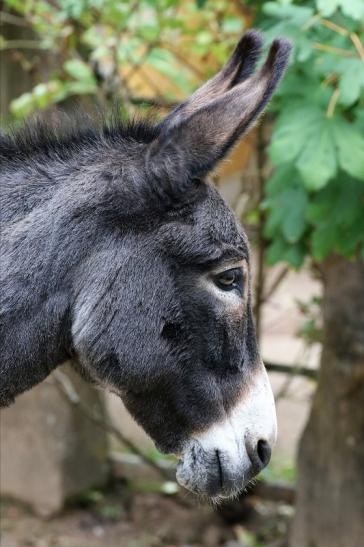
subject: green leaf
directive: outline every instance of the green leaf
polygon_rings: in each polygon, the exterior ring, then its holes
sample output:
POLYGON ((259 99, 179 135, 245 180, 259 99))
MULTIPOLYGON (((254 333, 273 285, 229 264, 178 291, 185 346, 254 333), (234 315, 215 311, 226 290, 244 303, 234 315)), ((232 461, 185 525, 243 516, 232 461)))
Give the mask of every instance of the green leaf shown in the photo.
POLYGON ((327 184, 330 179, 334 177, 337 171, 337 163, 336 152, 332 132, 332 122, 327 118, 323 117, 320 124, 310 135, 309 139, 303 148, 296 164, 296 166, 301 175, 306 187, 311 190, 318 190, 327 184))
POLYGON ((22 118, 27 116, 37 109, 43 109, 50 105, 58 102, 64 99, 67 95, 67 89, 65 84, 58 80, 52 80, 48 82, 37 84, 30 93, 26 93, 11 102, 11 111, 17 118, 22 118))
POLYGON ((66 85, 66 88, 69 95, 80 95, 91 94, 95 93, 97 89, 96 85, 92 82, 86 81, 76 81, 72 82, 68 82, 66 85))
POLYGON ((316 5, 317 3, 317 8, 321 13, 322 15, 326 17, 332 15, 338 8, 340 4, 340 0, 317 0, 316 5))
POLYGON ((305 248, 301 245, 289 245, 282 237, 278 236, 274 240, 268 248, 266 256, 267 264, 269 265, 273 265, 280 261, 284 260, 285 261, 295 268, 299 268, 302 264, 304 259, 305 253, 305 248))
POLYGON ((70 59, 64 63, 64 69, 68 74, 74 78, 79 81, 84 80, 95 83, 93 72, 90 66, 89 66, 84 62, 78 59, 70 59))
MULTIPOLYGON (((340 72, 339 88, 340 92, 339 99, 340 103, 349 106, 355 103, 364 93, 364 69, 363 62, 359 59, 346 59, 341 62, 337 68, 337 72, 340 72)), ((364 0, 363 1, 364 6, 364 0)))
POLYGON ((279 234, 283 234, 285 240, 289 243, 295 243, 299 241, 305 232, 306 226, 306 221, 305 217, 307 202, 307 195, 297 171, 290 165, 278 168, 266 185, 265 189, 266 193, 266 198, 260 207, 266 211, 266 222, 264 228, 264 235, 268 238, 274 238, 279 234))
POLYGON ((34 109, 34 99, 32 93, 24 93, 17 98, 12 101, 10 105, 10 110, 15 117, 20 118, 28 116, 34 109))
MULTIPOLYGON (((274 172, 270 179, 266 183, 265 188, 266 192, 269 196, 273 196, 285 190, 289 187, 292 187, 292 183, 296 182, 298 178, 297 173, 292 164, 285 164, 278 167, 274 172)), ((297 182, 300 183, 300 181, 297 182)))
POLYGON ((341 168, 355 178, 364 181, 364 134, 359 132, 355 125, 351 124, 343 119, 337 119, 334 128, 334 137, 335 143, 338 149, 338 157, 341 168))
POLYGON ((363 0, 340 0, 341 8, 344 14, 354 19, 354 20, 361 21, 364 17, 364 4, 363 0))
POLYGON ((285 242, 283 238, 278 236, 274 239, 272 243, 268 248, 266 255, 267 265, 273 265, 282 260, 283 260, 284 255, 287 247, 287 243, 285 242))
POLYGON ((305 213, 307 202, 307 197, 306 193, 302 187, 290 190, 283 196, 286 203, 285 214, 282 225, 282 231, 285 238, 289 243, 295 243, 300 239, 304 232, 306 224, 305 219, 305 213))
POLYGON ((229 34, 230 33, 241 33, 244 27, 244 23, 243 19, 236 16, 226 15, 228 16, 225 16, 222 22, 221 30, 225 33, 229 34))
POLYGON ((293 267, 293 268, 298 269, 302 266, 304 259, 306 253, 304 248, 300 245, 293 245, 289 247, 285 250, 284 257, 283 257, 285 261, 293 267))
POLYGON ((357 248, 364 240, 364 185, 344 173, 340 172, 337 178, 331 182, 322 190, 316 194, 306 210, 306 219, 312 226, 312 251, 316 259, 321 260, 331 252, 335 252, 348 257, 355 255, 357 248))
POLYGON ((306 187, 311 190, 317 190, 323 187, 337 173, 337 162, 335 145, 332 134, 333 128, 333 123, 331 119, 327 118, 324 112, 316 106, 311 104, 300 106, 298 102, 294 109, 287 109, 279 118, 272 136, 272 142, 269 148, 270 158, 275 165, 291 162, 296 166, 306 187))
POLYGON ((281 3, 270 1, 264 3, 262 7, 263 13, 269 16, 282 20, 287 20, 292 24, 296 26, 301 27, 314 15, 314 11, 311 7, 294 5, 290 3, 281 3))
POLYGON ((275 125, 269 150, 270 159, 274 165, 285 163, 293 162, 301 151, 317 128, 321 115, 320 110, 314 105, 298 103, 286 109, 279 117, 275 125))
POLYGON ((364 17, 364 4, 363 0, 317 0, 317 8, 325 17, 333 15, 335 11, 339 8, 341 8, 342 12, 355 20, 359 20, 364 17))

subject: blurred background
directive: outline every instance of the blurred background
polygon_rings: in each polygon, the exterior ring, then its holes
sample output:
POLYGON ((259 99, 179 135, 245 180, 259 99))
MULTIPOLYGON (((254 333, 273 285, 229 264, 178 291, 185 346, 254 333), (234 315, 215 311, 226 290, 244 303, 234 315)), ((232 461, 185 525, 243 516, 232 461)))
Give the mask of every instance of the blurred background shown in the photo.
POLYGON ((364 536, 364 0, 215 0, 4 0, 0 2, 1 128, 20 123, 34 113, 50 117, 58 109, 71 115, 76 107, 92 112, 118 104, 125 118, 144 115, 163 116, 222 66, 244 30, 253 27, 263 30, 267 47, 274 37, 287 36, 295 44, 289 70, 264 118, 213 176, 213 181, 233 208, 249 234, 252 247, 256 325, 262 350, 277 401, 279 440, 270 465, 241 498, 214 508, 181 491, 174 479, 175 460, 160 455, 113 395, 102 393, 84 383, 67 363, 31 392, 25 394, 1 414, 1 547, 155 547, 165 546, 286 547, 360 547, 364 536))

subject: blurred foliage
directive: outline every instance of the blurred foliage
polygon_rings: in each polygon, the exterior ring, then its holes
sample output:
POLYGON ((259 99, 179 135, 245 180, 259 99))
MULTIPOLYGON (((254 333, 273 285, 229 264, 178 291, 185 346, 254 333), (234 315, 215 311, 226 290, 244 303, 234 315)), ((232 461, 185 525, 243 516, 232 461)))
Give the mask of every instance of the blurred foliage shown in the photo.
POLYGON ((359 254, 364 259, 364 48, 364 2, 357 0, 320 0, 304 2, 283 1, 261 2, 259 24, 270 38, 281 35, 292 38, 295 47, 291 65, 272 106, 276 114, 269 153, 275 171, 266 186, 266 199, 263 205, 266 215, 265 235, 271 242, 267 256, 270 264, 283 259, 295 267, 300 267, 307 254, 319 261, 334 252, 349 258, 359 254))
POLYGON ((266 257, 271 264, 283 260, 299 268, 307 255, 319 261, 333 252, 349 257, 364 255, 364 0, 280 0, 270 1, 234 0, 47 0, 4 0, 5 14, 19 19, 35 32, 37 39, 30 44, 0 38, 0 49, 17 49, 23 67, 32 72, 36 82, 34 88, 13 101, 10 108, 14 117, 22 118, 34 111, 65 100, 69 97, 87 95, 103 106, 116 98, 120 99, 127 116, 142 104, 167 106, 185 96, 224 62, 247 23, 265 30, 267 42, 278 36, 290 37, 295 44, 290 68, 273 102, 272 109, 275 114, 269 154, 274 170, 266 185, 266 198, 262 205, 266 217, 265 236, 270 243, 266 257), (29 48, 49 52, 51 67, 46 82, 42 72, 43 55, 29 56, 29 48), (139 96, 140 88, 132 82, 136 75, 153 94, 147 97, 139 96))
MULTIPOLYGON (((30 47, 48 51, 51 58, 51 76, 47 82, 38 83, 35 87, 12 102, 11 111, 16 118, 23 118, 34 111, 62 101, 71 96, 92 95, 101 106, 119 98, 130 115, 133 110, 131 104, 138 103, 132 81, 136 75, 153 94, 173 102, 192 92, 195 86, 224 61, 244 28, 244 18, 235 16, 229 5, 229 1, 205 2, 170 0, 59 0, 55 1, 39 0, 5 0, 4 4, 9 13, 19 15, 35 33, 39 39, 29 46, 29 41, 25 41, 24 46, 17 39, 15 47, 24 54, 24 64, 40 80, 44 58, 33 56, 29 64, 29 57, 24 50, 30 47), (153 77, 153 73, 163 77, 162 84, 153 77)), ((3 36, 0 43, 1 49, 11 49, 14 44, 3 36)))

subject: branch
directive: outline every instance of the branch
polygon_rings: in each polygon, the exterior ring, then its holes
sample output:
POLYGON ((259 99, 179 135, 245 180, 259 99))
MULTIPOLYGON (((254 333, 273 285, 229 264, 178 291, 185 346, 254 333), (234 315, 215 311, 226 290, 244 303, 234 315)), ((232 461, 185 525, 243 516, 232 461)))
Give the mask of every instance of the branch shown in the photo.
POLYGON ((263 499, 274 501, 283 501, 288 504, 293 505, 295 500, 296 490, 293 486, 288 483, 283 482, 279 481, 272 481, 258 480, 253 489, 251 493, 263 499))
POLYGON ((316 41, 313 45, 314 48, 320 50, 330 53, 346 57, 350 57, 351 58, 355 57, 355 54, 349 50, 343 48, 339 48, 331 46, 317 42, 316 41))
POLYGON ((105 429, 118 439, 120 442, 134 453, 138 455, 146 464, 154 469, 165 480, 169 480, 169 478, 164 470, 151 458, 142 452, 133 442, 128 439, 112 424, 106 419, 92 411, 82 402, 76 390, 68 376, 59 370, 55 370, 54 375, 56 382, 70 403, 81 411, 84 416, 97 425, 105 429))
POLYGON ((24 18, 16 16, 10 13, 2 11, 0 11, 0 22, 2 23, 6 23, 17 26, 29 28, 29 24, 24 18))
POLYGON ((317 380, 318 376, 318 370, 314 369, 300 365, 287 365, 278 363, 274 363, 267 361, 263 360, 266 368, 269 372, 273 372, 282 373, 290 375, 298 375, 306 377, 313 380, 317 380))
POLYGON ((162 43, 163 47, 168 50, 183 64, 193 73, 201 80, 204 81, 206 77, 206 74, 193 64, 187 59, 176 49, 172 47, 171 46, 171 45, 167 43, 162 43))
POLYGON ((350 36, 350 38, 355 47, 356 48, 360 58, 364 63, 364 47, 356 33, 351 33, 350 36))
POLYGON ((327 19, 322 18, 319 21, 321 25, 345 37, 349 36, 350 32, 344 27, 338 25, 327 19))
POLYGON ((30 40, 23 39, 25 40, 18 39, 20 40, 3 40, 1 44, 0 45, 0 51, 2 50, 13 49, 47 49, 41 42, 34 40, 30 40))
POLYGON ((137 105, 141 105, 145 104, 149 106, 154 107, 166 109, 172 109, 176 107, 179 103, 171 101, 166 100, 160 97, 146 97, 138 96, 136 97, 130 97, 130 101, 134 104, 137 105))
MULTIPOLYGON (((150 457, 141 451, 131 440, 127 438, 107 419, 90 410, 81 400, 72 382, 68 376, 61 371, 56 369, 53 374, 56 385, 71 405, 78 409, 88 420, 112 434, 116 438, 133 453, 137 455, 144 463, 158 473, 161 478, 165 481, 170 481, 170 474, 167 469, 163 469, 150 457)), ((190 503, 185 499, 177 495, 171 498, 180 505, 190 507, 190 503)))
POLYGON ((267 301, 274 293, 286 276, 289 272, 290 270, 291 269, 287 266, 282 269, 282 270, 277 276, 275 280, 272 282, 271 286, 267 289, 266 293, 263 298, 263 303, 267 301))
POLYGON ((357 51, 360 58, 364 63, 364 47, 360 40, 359 36, 355 33, 351 33, 349 30, 344 27, 338 25, 329 20, 325 19, 320 19, 320 23, 324 26, 337 33, 345 37, 349 37, 357 51))

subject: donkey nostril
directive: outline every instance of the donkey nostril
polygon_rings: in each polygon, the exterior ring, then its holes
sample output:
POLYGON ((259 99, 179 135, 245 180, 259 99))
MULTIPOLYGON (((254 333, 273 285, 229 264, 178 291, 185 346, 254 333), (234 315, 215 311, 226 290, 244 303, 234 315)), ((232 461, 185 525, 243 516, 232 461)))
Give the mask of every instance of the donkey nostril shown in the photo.
POLYGON ((269 444, 266 440, 261 439, 256 442, 248 442, 246 446, 247 452, 251 461, 253 470, 255 474, 259 473, 264 467, 268 465, 271 455, 271 448, 269 444))
POLYGON ((271 456, 271 448, 268 442, 264 440, 259 440, 257 444, 256 452, 260 463, 260 467, 263 468, 267 466, 270 460, 271 456))

